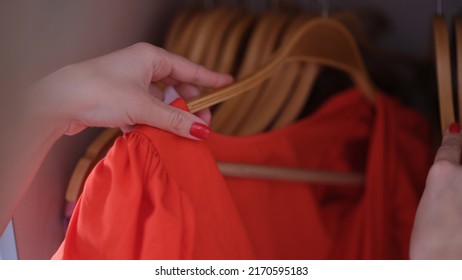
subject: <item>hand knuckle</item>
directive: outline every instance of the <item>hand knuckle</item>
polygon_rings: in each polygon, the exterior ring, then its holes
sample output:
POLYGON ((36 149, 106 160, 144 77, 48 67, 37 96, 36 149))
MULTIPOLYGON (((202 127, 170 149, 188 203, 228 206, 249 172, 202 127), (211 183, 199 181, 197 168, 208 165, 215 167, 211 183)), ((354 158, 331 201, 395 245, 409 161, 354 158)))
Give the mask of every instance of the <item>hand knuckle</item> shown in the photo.
POLYGON ((130 47, 137 51, 142 52, 152 52, 154 48, 156 47, 148 43, 144 42, 139 42, 134 44, 130 47))
POLYGON ((203 68, 199 65, 196 65, 195 71, 193 79, 193 83, 197 84, 200 80, 200 73, 202 69, 200 68, 203 68))
POLYGON ((460 140, 456 138, 449 138, 445 140, 443 145, 448 148, 457 149, 459 149, 460 145, 460 140))
POLYGON ((172 110, 169 117, 169 124, 170 128, 177 132, 179 132, 181 131, 183 126, 184 126, 185 120, 183 116, 180 112, 173 110, 172 110))

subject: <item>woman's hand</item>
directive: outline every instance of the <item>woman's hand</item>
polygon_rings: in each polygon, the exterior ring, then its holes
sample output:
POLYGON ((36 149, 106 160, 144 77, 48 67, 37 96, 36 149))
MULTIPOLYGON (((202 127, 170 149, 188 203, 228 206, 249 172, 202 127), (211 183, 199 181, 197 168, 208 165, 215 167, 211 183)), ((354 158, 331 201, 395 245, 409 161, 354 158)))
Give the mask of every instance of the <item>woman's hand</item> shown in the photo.
POLYGON ((462 144, 462 136, 460 133, 460 126, 457 124, 453 124, 443 138, 443 142, 436 155, 434 163, 429 172, 427 179, 426 187, 418 208, 411 239, 410 257, 414 259, 462 259, 462 167, 460 163, 462 144))
POLYGON ((55 125, 63 134, 75 134, 87 127, 116 127, 127 128, 136 124, 145 124, 160 128, 191 139, 206 138, 209 132, 210 114, 209 110, 200 112, 196 116, 163 103, 163 93, 151 82, 160 81, 173 86, 185 100, 200 94, 196 86, 215 88, 226 86, 232 82, 231 76, 210 71, 181 57, 146 43, 139 43, 130 47, 87 61, 65 67, 50 75, 36 84, 30 91, 34 98, 27 98, 31 107, 27 110, 40 114, 47 115, 47 120, 56 121, 55 125))
POLYGON ((3 137, 0 146, 0 177, 3 181, 0 185, 0 234, 2 233, 20 200, 24 196, 44 158, 55 142, 64 134, 74 134, 89 126, 102 127, 118 127, 126 129, 135 124, 145 124, 160 128, 185 137, 196 140, 207 138, 210 131, 207 125, 210 120, 210 111, 199 112, 197 116, 162 103, 163 93, 151 82, 160 81, 172 86, 186 99, 198 95, 197 86, 215 88, 224 86, 232 82, 232 77, 210 71, 183 58, 146 43, 139 43, 127 48, 87 61, 62 68, 34 84, 22 94, 17 96, 18 104, 13 104, 9 110, 11 117, 6 120, 2 130, 7 137, 3 137))

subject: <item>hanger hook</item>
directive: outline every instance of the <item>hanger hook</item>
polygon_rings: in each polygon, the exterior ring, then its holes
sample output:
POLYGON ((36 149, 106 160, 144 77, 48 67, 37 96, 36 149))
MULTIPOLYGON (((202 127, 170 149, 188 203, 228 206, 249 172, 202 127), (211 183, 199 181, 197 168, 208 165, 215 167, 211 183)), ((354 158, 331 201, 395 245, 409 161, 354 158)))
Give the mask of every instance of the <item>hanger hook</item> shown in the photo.
POLYGON ((436 11, 437 15, 442 15, 443 13, 443 1, 441 0, 436 0, 436 11))

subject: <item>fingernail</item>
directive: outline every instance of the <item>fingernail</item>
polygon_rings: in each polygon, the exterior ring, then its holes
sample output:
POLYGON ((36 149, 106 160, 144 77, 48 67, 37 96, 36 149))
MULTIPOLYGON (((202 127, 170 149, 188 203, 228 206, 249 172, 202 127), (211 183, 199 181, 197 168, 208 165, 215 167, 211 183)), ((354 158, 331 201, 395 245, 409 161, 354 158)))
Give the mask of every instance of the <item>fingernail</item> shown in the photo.
POLYGON ((449 128, 449 132, 452 133, 459 133, 461 129, 461 127, 459 123, 455 122, 456 123, 452 123, 449 128))
POLYGON ((207 139, 210 133, 210 128, 207 126, 201 123, 196 122, 196 123, 193 124, 190 129, 190 134, 195 137, 202 139, 207 139))

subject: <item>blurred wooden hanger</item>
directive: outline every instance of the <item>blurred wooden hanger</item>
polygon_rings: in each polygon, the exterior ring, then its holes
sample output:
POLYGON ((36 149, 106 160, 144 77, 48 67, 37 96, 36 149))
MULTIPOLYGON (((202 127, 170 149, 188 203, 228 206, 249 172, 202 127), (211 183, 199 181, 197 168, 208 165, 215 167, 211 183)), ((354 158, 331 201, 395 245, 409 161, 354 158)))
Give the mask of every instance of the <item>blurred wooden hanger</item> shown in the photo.
MULTIPOLYGON (((214 115, 214 130, 224 133, 240 132, 237 134, 245 134, 261 132, 268 122, 275 124, 271 127, 280 127, 294 120, 300 111, 310 92, 309 89, 304 94, 301 85, 308 89, 312 87, 319 72, 319 67, 307 66, 311 64, 302 63, 306 67, 305 78, 297 77, 302 84, 290 84, 288 74, 293 73, 296 63, 291 67, 286 66, 289 71, 280 70, 280 84, 273 80, 270 87, 278 91, 270 98, 262 98, 267 92, 264 88, 269 87, 262 85, 261 90, 256 89, 239 98, 227 102, 217 109, 214 115), (292 95, 299 97, 292 102, 287 99, 285 90, 289 85, 294 89, 292 95), (287 109, 281 108, 281 99, 291 107, 287 109), (273 111, 281 112, 276 118, 273 111), (262 112, 260 117, 255 117, 258 112, 262 112), (266 106, 256 106, 257 102, 266 106), (220 129, 223 125, 227 129, 220 129)), ((221 37, 217 29, 226 30, 225 26, 229 24, 229 20, 233 19, 232 9, 218 8, 206 12, 192 11, 182 12, 175 20, 170 32, 178 30, 180 26, 187 29, 182 32, 183 36, 176 36, 179 41, 172 51, 181 54, 194 61, 203 64, 210 69, 217 70, 213 65, 221 63, 220 68, 228 68, 232 65, 229 61, 236 62, 236 57, 228 56, 222 63, 217 55, 216 50, 221 37), (209 42, 205 40, 205 34, 208 34, 209 42), (189 47, 189 51, 185 55, 185 49, 189 47), (213 22, 209 22, 213 16, 213 22), (227 63, 229 67, 224 67, 227 63), (215 63, 212 62, 215 58, 215 63)), ((356 14, 349 11, 342 11, 332 15, 350 29, 354 36, 362 46, 371 46, 356 14)), ((250 54, 251 59, 244 58, 243 69, 260 59, 250 54), (254 61, 246 64, 246 60, 254 61)), ((270 44, 266 44, 260 52, 252 51, 248 53, 264 54, 270 44)), ((174 35, 168 35, 166 46, 170 45, 174 35)), ((257 31, 259 39, 263 38, 261 31, 257 31)), ((267 26, 275 21, 265 21, 267 26)), ((260 49, 256 44, 249 44, 249 49, 253 45, 260 49)), ((234 54, 240 44, 236 44, 234 54)), ((242 75, 238 75, 238 79, 245 74, 240 71, 242 75)), ((273 34, 279 33, 274 30, 273 34)), ((226 47, 231 46, 228 42, 226 47)))
POLYGON ((220 57, 216 62, 216 71, 224 73, 229 73, 233 75, 236 75, 238 67, 240 66, 240 60, 238 56, 242 49, 246 47, 247 43, 247 37, 250 31, 252 30, 257 18, 257 16, 250 14, 244 14, 231 29, 228 34, 225 38, 223 47, 221 48, 220 57))
POLYGON ((199 32, 201 26, 207 12, 208 11, 204 11, 199 10, 192 13, 188 18, 181 36, 178 36, 178 40, 172 47, 172 51, 177 54, 183 56, 187 56, 188 53, 192 44, 195 40, 197 32, 199 32))
MULTIPOLYGON (((272 91, 264 90, 258 95, 258 101, 254 103, 253 109, 240 125, 238 130, 234 132, 237 135, 247 135, 262 132, 268 127, 271 122, 274 122, 272 129, 278 128, 293 122, 300 113, 307 101, 316 80, 320 72, 320 66, 315 64, 303 63, 304 70, 300 72, 300 76, 293 76, 299 79, 290 84, 285 76, 292 72, 293 68, 288 67, 280 70, 280 73, 276 77, 285 79, 272 79, 272 85, 267 87, 272 91), (286 104, 290 107, 282 112, 284 105, 280 103, 286 99, 288 94, 284 86, 292 86, 292 90, 288 90, 293 93, 294 101, 286 104)), ((369 51, 376 51, 368 38, 360 20, 356 14, 346 10, 334 13, 331 17, 340 22, 349 30, 359 45, 369 51)), ((305 15, 305 22, 309 20, 312 16, 305 15)), ((296 67, 295 62, 291 67, 296 67)), ((297 27, 303 24, 299 23, 297 27)))
POLYGON ((377 49, 372 43, 368 37, 363 25, 363 24, 357 14, 351 11, 347 10, 343 10, 335 13, 331 16, 339 21, 350 31, 358 45, 363 49, 368 52, 377 52, 377 49))
POLYGON ((450 55, 450 50, 448 29, 445 17, 436 14, 433 19, 433 25, 435 49, 435 55, 437 75, 439 104, 440 113, 441 129, 443 132, 450 124, 454 122, 455 118, 453 102, 453 97, 452 78, 450 55))
POLYGON ((357 45, 348 30, 335 20, 326 18, 318 18, 305 23, 291 39, 282 46, 268 63, 258 71, 238 82, 228 87, 219 90, 207 95, 188 100, 187 104, 191 112, 196 112, 237 96, 254 87, 259 85, 268 78, 275 74, 276 70, 285 63, 292 61, 300 61, 314 63, 335 68, 343 71, 348 74, 361 91, 365 98, 372 103, 374 103, 376 94, 375 87, 371 81, 365 67, 357 45))
POLYGON ((276 116, 276 118, 271 126, 272 130, 276 129, 281 128, 288 125, 296 120, 302 111, 311 94, 312 89, 314 86, 316 79, 319 75, 321 68, 319 65, 311 63, 305 62, 301 62, 299 67, 301 74, 298 75, 293 88, 292 93, 287 102, 283 107, 281 112, 276 116))
MULTIPOLYGON (((252 110, 250 110, 238 130, 234 132, 237 135, 245 135, 263 132, 277 117, 290 97, 297 91, 296 94, 300 94, 304 91, 303 95, 308 95, 310 91, 305 84, 298 83, 304 75, 311 72, 301 71, 301 63, 297 62, 293 62, 282 66, 278 73, 271 79, 267 83, 254 99, 252 106, 252 110)), ((293 36, 299 26, 311 18, 307 14, 297 15, 289 15, 291 19, 286 28, 280 32, 280 36, 279 41, 273 52, 276 52, 281 45, 293 36)), ((303 107, 305 103, 299 105, 303 107)))
MULTIPOLYGON (((311 91, 321 70, 321 66, 313 63, 301 63, 301 67, 303 67, 294 86, 293 92, 286 104, 283 107, 281 112, 277 116, 270 129, 277 129, 285 126, 295 121, 303 109, 311 93, 311 91)), ((360 20, 356 14, 351 11, 345 10, 343 11, 336 12, 330 16, 341 22, 351 33, 360 47, 368 52, 378 52, 377 50, 370 41, 360 20)), ((313 17, 315 15, 305 15, 309 18, 313 17)), ((295 26, 300 27, 301 23, 295 26)), ((308 19, 304 19, 305 23, 308 19)))
MULTIPOLYGON (((289 90, 289 92, 284 104, 280 105, 279 111, 274 115, 273 122, 270 129, 277 129, 287 125, 295 121, 304 107, 310 95, 311 90, 320 71, 320 67, 316 64, 312 63, 301 62, 296 64, 294 63, 290 66, 298 68, 298 75, 294 77, 294 81, 292 86, 289 90)), ((311 19, 315 15, 303 13, 299 15, 295 18, 286 35, 283 39, 284 42, 288 40, 302 25, 311 19)))
POLYGON ((454 18, 455 29, 456 35, 456 55, 457 63, 456 61, 457 82, 458 104, 458 120, 459 124, 462 124, 462 111, 461 113, 462 107, 462 16, 458 15, 454 18))
MULTIPOLYGON (((274 123, 273 128, 281 127, 295 120, 302 109, 307 99, 320 71, 320 65, 311 63, 303 63, 304 71, 302 76, 297 76, 299 84, 290 84, 290 78, 286 76, 293 72, 295 66, 290 67, 286 65, 288 72, 281 69, 281 73, 274 76, 278 78, 272 80, 272 86, 264 85, 260 90, 254 89, 246 93, 243 97, 239 97, 224 103, 214 113, 214 124, 213 129, 219 133, 243 135, 261 132, 271 123, 274 123), (294 99, 292 101, 287 99, 286 87, 292 87, 294 99), (287 102, 288 109, 284 110, 282 102, 287 102), (269 86, 272 94, 269 98, 270 93, 266 90, 269 86), (276 112, 283 112, 278 117, 276 112)), ((361 38, 362 43, 370 45, 356 15, 347 11, 335 13, 332 17, 343 23, 347 23, 350 28, 353 29, 356 37, 361 38)), ((246 73, 244 70, 239 73, 246 73)), ((316 41, 315 37, 312 41, 316 41)), ((238 80, 243 76, 241 75, 238 80)))
MULTIPOLYGON (((269 31, 269 23, 271 20, 267 15, 263 14, 258 17, 256 25, 249 40, 237 77, 238 80, 245 76, 250 74, 256 70, 261 64, 261 50, 265 45, 266 39, 266 35, 269 31)), ((215 110, 213 114, 213 121, 212 125, 213 131, 225 134, 230 134, 240 121, 240 118, 230 117, 235 113, 239 114, 241 101, 245 99, 245 98, 241 96, 234 100, 231 100, 222 104, 217 108, 215 110)), ((259 89, 257 85, 246 94, 251 94, 259 89)))
POLYGON ((193 37, 189 46, 188 45, 188 50, 185 56, 190 60, 194 62, 199 64, 203 64, 205 58, 205 54, 208 49, 208 45, 211 40, 211 36, 217 28, 222 18, 229 14, 229 10, 225 8, 217 8, 200 14, 200 24, 196 25, 194 39, 193 37))
POLYGON ((203 59, 201 60, 201 64, 207 68, 217 71, 216 66, 218 63, 217 61, 221 59, 220 56, 220 52, 228 35, 228 31, 232 29, 233 25, 235 25, 241 16, 239 11, 235 9, 226 8, 225 11, 226 11, 216 24, 216 26, 212 33, 208 36, 208 40, 209 40, 204 49, 203 59))
POLYGON ((170 51, 173 52, 174 46, 181 36, 190 16, 192 15, 193 11, 191 10, 184 10, 179 13, 179 14, 174 20, 168 32, 165 40, 164 47, 165 49, 170 51))
MULTIPOLYGON (((285 73, 281 76, 282 71, 287 65, 281 66, 280 73, 276 75, 272 78, 266 81, 255 91, 252 94, 246 93, 240 101, 239 110, 233 113, 231 118, 239 118, 237 124, 232 130, 232 135, 239 135, 248 134, 247 130, 252 130, 262 121, 266 120, 269 113, 273 111, 267 107, 269 101, 275 101, 271 104, 277 104, 277 101, 284 98, 286 90, 290 86, 293 81, 292 76, 287 75, 291 73, 285 73), (274 86, 275 82, 278 88, 274 87, 270 90, 269 86, 274 86), (263 113, 256 118, 254 116, 259 112, 263 113), (272 94, 268 94, 269 90, 272 94)), ((267 62, 279 47, 281 38, 287 29, 289 21, 293 15, 286 12, 277 12, 269 15, 270 19, 268 31, 265 41, 264 47, 261 49, 260 66, 267 62)), ((293 70, 293 75, 298 75, 293 70)))

